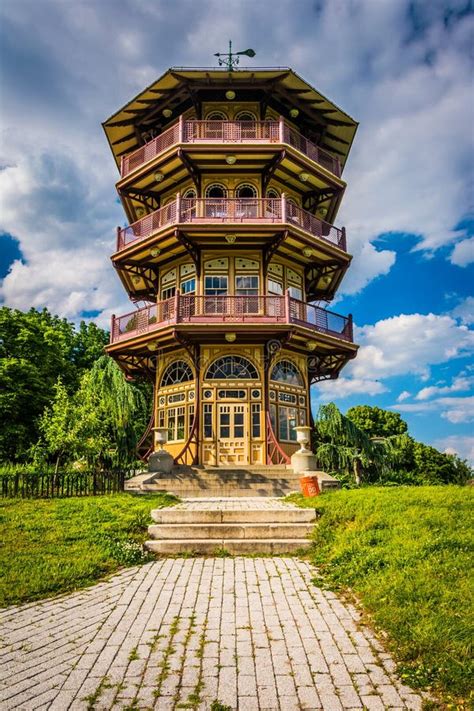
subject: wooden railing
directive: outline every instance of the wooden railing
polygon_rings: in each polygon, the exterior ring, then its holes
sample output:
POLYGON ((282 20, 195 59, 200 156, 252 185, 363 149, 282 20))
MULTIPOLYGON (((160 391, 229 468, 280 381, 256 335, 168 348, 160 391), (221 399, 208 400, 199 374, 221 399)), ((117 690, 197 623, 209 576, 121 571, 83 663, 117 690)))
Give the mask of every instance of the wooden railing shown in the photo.
POLYGON ((347 251, 345 228, 340 229, 288 201, 284 195, 280 198, 182 198, 178 195, 176 200, 149 214, 125 228, 117 228, 117 251, 123 249, 131 243, 148 238, 160 229, 173 224, 193 223, 274 224, 291 224, 314 236, 336 245, 342 250, 347 251))
POLYGON ((208 296, 182 295, 178 293, 170 299, 153 304, 119 317, 112 316, 110 343, 114 343, 148 333, 170 324, 187 323, 224 323, 276 324, 280 323, 295 324, 353 343, 352 316, 346 317, 290 297, 288 293, 283 296, 274 295, 254 296, 208 296))
POLYGON ((282 117, 277 121, 218 121, 184 120, 181 116, 179 121, 162 133, 128 155, 122 156, 121 163, 121 176, 125 177, 175 144, 182 143, 214 143, 247 144, 270 143, 287 144, 293 147, 337 176, 341 176, 341 166, 338 158, 310 141, 297 131, 286 123, 282 117))

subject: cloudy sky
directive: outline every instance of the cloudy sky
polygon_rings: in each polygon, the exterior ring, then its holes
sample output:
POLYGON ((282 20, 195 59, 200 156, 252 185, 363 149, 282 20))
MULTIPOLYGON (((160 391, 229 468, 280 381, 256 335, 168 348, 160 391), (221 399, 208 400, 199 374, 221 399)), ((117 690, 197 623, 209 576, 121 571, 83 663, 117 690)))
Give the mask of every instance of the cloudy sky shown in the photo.
POLYGON ((473 106, 472 61, 474 9, 472 0, 98 0, 3 0, 0 6, 1 133, 0 182, 0 301, 21 309, 46 306, 52 311, 76 321, 85 316, 107 327, 110 315, 130 308, 108 259, 114 245, 114 226, 125 221, 113 190, 117 174, 100 123, 171 65, 213 66, 213 52, 225 50, 229 38, 238 49, 255 48, 257 66, 290 66, 361 123, 344 176, 349 186, 336 224, 346 226, 353 265, 332 308, 354 314, 359 355, 337 382, 326 383, 314 389, 314 404, 333 399, 344 409, 359 402, 395 409, 406 418, 413 436, 474 459, 473 414, 474 297, 472 293, 474 252, 473 221, 473 106))

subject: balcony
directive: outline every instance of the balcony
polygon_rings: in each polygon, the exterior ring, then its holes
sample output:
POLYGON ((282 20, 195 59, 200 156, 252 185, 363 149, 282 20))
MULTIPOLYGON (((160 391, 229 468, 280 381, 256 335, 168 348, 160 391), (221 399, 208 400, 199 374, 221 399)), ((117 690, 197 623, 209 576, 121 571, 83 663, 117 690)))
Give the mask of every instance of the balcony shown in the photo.
POLYGON ((210 144, 215 143, 249 145, 270 144, 268 143, 289 145, 339 178, 341 174, 340 159, 316 145, 290 126, 282 118, 278 121, 207 121, 191 120, 185 121, 181 118, 177 123, 138 149, 121 158, 121 177, 124 178, 171 147, 177 144, 210 144))
POLYGON ((347 252, 345 228, 340 229, 316 217, 309 212, 282 198, 243 198, 239 199, 215 198, 179 198, 125 228, 117 228, 117 253, 130 245, 146 239, 160 230, 172 225, 183 224, 227 224, 236 226, 245 224, 260 225, 277 224, 291 225, 305 232, 309 235, 327 242, 347 252))
POLYGON ((299 326, 353 344, 352 316, 345 317, 317 306, 294 299, 287 294, 283 296, 272 295, 260 296, 207 296, 181 295, 177 293, 175 297, 148 306, 119 317, 112 317, 110 345, 152 333, 171 325, 184 324, 207 325, 252 324, 253 326, 282 324, 299 326))

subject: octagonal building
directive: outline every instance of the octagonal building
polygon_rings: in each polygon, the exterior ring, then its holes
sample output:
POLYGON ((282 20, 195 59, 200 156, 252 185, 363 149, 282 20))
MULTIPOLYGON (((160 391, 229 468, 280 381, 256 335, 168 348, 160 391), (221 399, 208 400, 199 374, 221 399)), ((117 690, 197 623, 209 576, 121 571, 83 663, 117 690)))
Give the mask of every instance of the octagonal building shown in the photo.
POLYGON ((358 124, 290 69, 202 69, 172 68, 106 121, 103 125, 120 174, 116 187, 130 225, 118 228, 112 262, 134 306, 127 314, 113 317, 108 351, 129 377, 145 376, 154 383, 154 404, 149 426, 137 448, 144 461, 157 447, 154 434, 160 427, 168 430, 167 448, 178 464, 229 465, 281 465, 287 463, 297 448, 295 426, 311 424, 310 385, 321 380, 337 378, 342 366, 356 355, 351 318, 327 309, 350 263, 345 230, 334 225, 345 187, 342 173, 358 124))

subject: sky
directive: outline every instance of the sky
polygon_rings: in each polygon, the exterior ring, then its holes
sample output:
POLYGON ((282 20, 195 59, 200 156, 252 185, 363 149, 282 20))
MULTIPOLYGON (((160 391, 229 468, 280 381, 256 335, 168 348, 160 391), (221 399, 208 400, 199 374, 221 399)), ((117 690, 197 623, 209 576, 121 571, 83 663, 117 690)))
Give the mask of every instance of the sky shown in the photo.
POLYGON ((229 38, 237 49, 255 48, 257 55, 249 66, 289 66, 361 123, 343 176, 348 186, 336 224, 346 226, 349 250, 355 258, 330 309, 354 315, 356 341, 360 344, 358 357, 345 368, 340 378, 314 387, 313 406, 334 400, 342 410, 359 403, 400 411, 415 438, 474 461, 474 330, 473 89, 474 3, 470 0, 132 0, 3 0, 0 6, 0 303, 19 309, 46 308, 77 323, 83 317, 108 328, 111 313, 127 312, 130 305, 109 260, 114 247, 115 226, 125 222, 114 188, 117 172, 100 123, 171 66, 214 66, 214 52, 226 50, 229 38))

